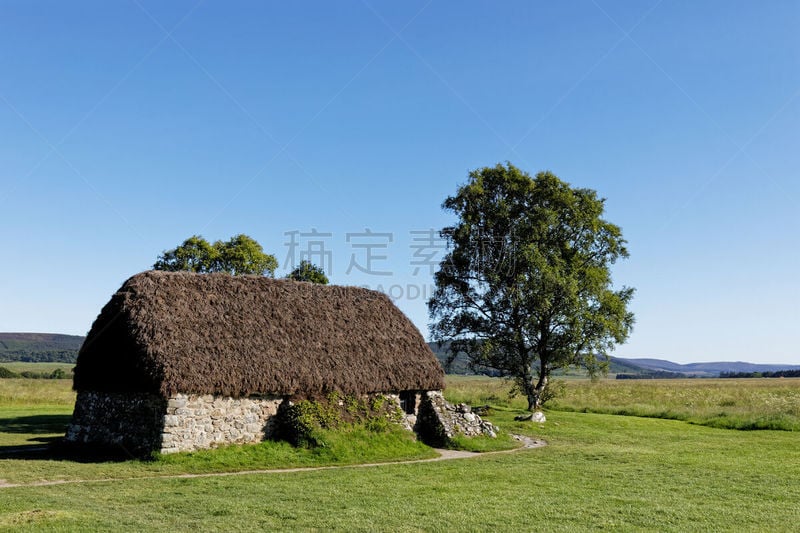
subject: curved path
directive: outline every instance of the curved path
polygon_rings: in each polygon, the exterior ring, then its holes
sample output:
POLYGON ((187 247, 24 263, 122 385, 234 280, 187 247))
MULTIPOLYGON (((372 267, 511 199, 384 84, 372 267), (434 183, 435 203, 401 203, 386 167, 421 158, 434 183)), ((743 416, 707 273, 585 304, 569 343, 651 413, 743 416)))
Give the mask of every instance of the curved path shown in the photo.
POLYGON ((547 446, 545 441, 519 435, 511 435, 514 439, 522 443, 522 446, 513 449, 482 453, 456 450, 436 449, 439 455, 433 458, 375 463, 368 463, 345 465, 334 465, 315 467, 300 467, 277 469, 245 470, 241 471, 191 474, 158 475, 137 477, 41 481, 16 484, 0 479, 0 488, 31 487, 96 482, 146 480, 151 479, 171 479, 216 477, 303 472, 309 472, 350 468, 368 468, 385 466, 434 462, 446 460, 470 458, 481 456, 516 452, 520 450, 536 448, 547 446))

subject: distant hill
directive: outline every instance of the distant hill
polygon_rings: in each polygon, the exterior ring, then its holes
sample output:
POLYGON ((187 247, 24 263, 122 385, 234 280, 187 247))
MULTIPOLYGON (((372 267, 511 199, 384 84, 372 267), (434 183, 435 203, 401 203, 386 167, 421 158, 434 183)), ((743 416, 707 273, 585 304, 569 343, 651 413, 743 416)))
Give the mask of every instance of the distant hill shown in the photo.
POLYGON ((81 336, 41 333, 0 333, 0 362, 20 361, 29 362, 55 362, 74 363, 77 358, 77 353, 85 338, 81 336))
POLYGON ((763 372, 773 372, 783 370, 800 370, 800 365, 778 364, 759 364, 744 362, 720 362, 698 363, 681 364, 659 359, 641 358, 627 359, 612 357, 612 361, 622 362, 642 369, 646 371, 680 373, 688 376, 709 377, 715 377, 724 372, 742 372, 746 373, 763 372))
MULTIPOLYGON (((735 373, 774 372, 784 370, 800 370, 800 365, 758 364, 743 362, 722 362, 681 364, 659 359, 645 358, 630 358, 610 357, 609 375, 621 374, 638 377, 643 376, 656 378, 677 377, 717 377, 722 373, 735 373)), ((459 354, 453 362, 450 368, 446 368, 447 373, 454 374, 471 374, 476 373, 469 369, 466 355, 459 354)), ((446 345, 440 349, 435 342, 428 344, 444 367, 447 358, 446 345)))

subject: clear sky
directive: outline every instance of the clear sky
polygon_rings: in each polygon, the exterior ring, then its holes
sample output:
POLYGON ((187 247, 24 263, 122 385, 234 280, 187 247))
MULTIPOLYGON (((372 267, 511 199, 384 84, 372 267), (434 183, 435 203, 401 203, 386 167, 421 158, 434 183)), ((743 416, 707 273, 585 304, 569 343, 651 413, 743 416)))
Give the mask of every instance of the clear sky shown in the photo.
POLYGON ((474 169, 508 161, 532 174, 548 169, 572 185, 596 189, 607 201, 607 219, 622 226, 632 257, 614 268, 615 284, 635 286, 636 330, 616 356, 665 358, 678 362, 724 360, 799 364, 800 238, 800 2, 687 1, 659 0, 546 2, 416 1, 264 2, 56 1, 0 0, 0 331, 34 331, 85 334, 104 303, 126 278, 151 266, 159 253, 198 233, 213 241, 244 232, 256 239, 285 266, 306 253, 325 265, 332 282, 384 289, 427 335, 426 299, 432 282, 429 264, 441 252, 430 233, 453 221, 439 206, 474 169))

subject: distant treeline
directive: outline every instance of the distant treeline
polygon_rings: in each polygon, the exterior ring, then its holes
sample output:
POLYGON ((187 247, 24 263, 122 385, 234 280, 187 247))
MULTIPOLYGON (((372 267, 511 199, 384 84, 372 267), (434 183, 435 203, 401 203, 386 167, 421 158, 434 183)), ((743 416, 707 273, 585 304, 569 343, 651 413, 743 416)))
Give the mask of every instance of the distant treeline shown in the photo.
POLYGON ((0 362, 46 362, 69 363, 75 363, 77 359, 78 350, 59 350, 31 351, 22 349, 20 350, 0 350, 0 362))
POLYGON ((12 371, 5 367, 0 366, 0 379, 7 378, 47 379, 68 379, 72 377, 71 372, 68 372, 60 368, 58 368, 50 372, 44 372, 24 371, 17 373, 12 371))
POLYGON ((800 377, 800 370, 782 370, 778 371, 752 372, 721 372, 719 378, 781 378, 800 377))
POLYGON ((43 362, 76 363, 78 351, 85 339, 81 336, 44 333, 10 333, 0 332, 0 362, 29 362, 36 363, 43 362))
POLYGON ((680 379, 693 378, 697 376, 674 372, 664 371, 651 371, 653 372, 641 373, 620 373, 616 374, 616 379, 680 379))

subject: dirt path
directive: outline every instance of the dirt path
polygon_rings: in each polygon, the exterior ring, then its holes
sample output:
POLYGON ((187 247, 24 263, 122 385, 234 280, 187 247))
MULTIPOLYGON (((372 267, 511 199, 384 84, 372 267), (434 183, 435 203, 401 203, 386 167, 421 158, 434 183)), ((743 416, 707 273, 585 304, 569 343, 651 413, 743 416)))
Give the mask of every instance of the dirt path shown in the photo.
POLYGON ((315 467, 303 467, 276 469, 246 470, 244 471, 190 474, 158 475, 123 478, 111 478, 42 481, 14 484, 0 478, 0 489, 22 487, 32 487, 69 484, 112 481, 126 481, 156 479, 173 479, 219 477, 251 475, 282 474, 286 473, 307 472, 342 469, 363 468, 434 462, 447 460, 471 458, 497 454, 512 453, 522 450, 542 447, 546 445, 545 441, 519 435, 511 435, 514 439, 522 443, 520 447, 508 450, 481 453, 465 451, 441 449, 436 449, 439 455, 433 458, 401 461, 394 462, 368 463, 348 465, 335 465, 315 467))

